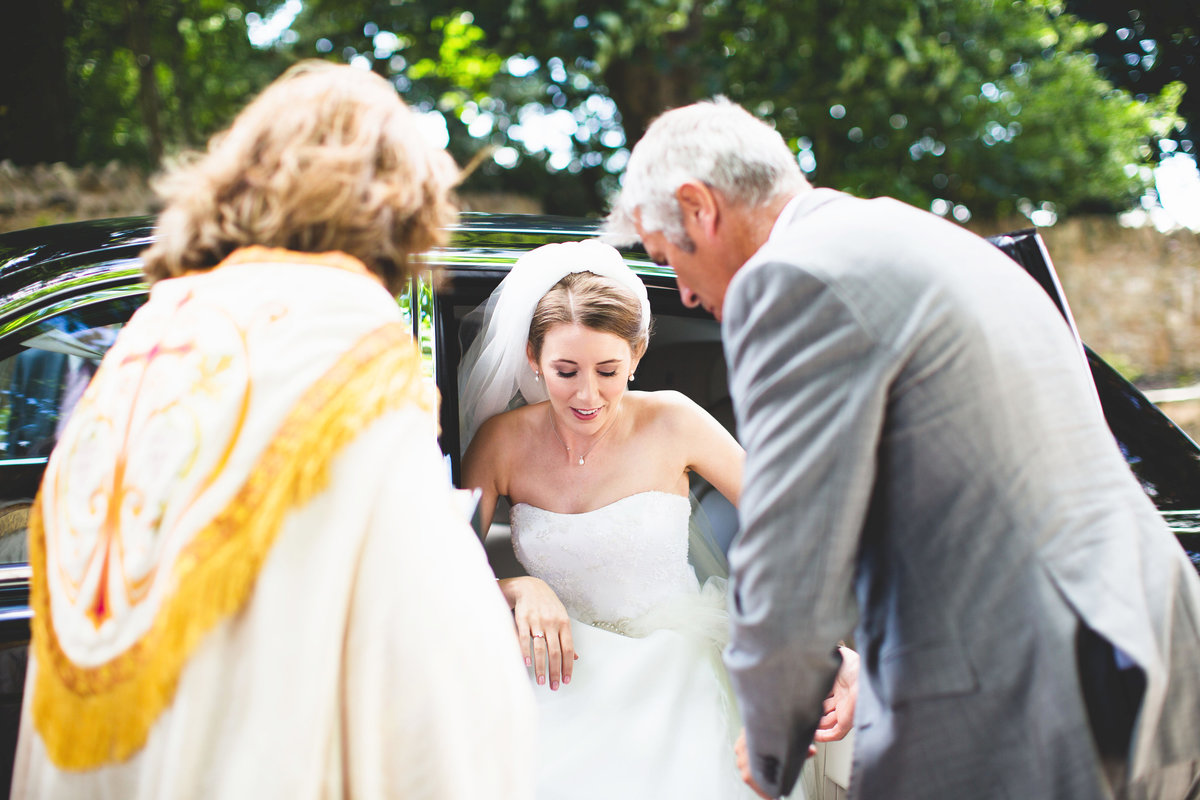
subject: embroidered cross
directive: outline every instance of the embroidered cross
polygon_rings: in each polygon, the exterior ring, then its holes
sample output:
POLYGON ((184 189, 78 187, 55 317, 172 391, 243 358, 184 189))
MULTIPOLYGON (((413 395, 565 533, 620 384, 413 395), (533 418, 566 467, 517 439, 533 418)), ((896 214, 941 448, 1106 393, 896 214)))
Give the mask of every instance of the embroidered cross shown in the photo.
POLYGON ((141 397, 143 384, 152 363, 161 357, 186 355, 195 349, 192 343, 171 347, 156 343, 146 351, 125 356, 120 362, 121 366, 144 362, 134 390, 134 404, 126 420, 122 443, 116 459, 104 522, 100 532, 101 544, 104 552, 95 596, 85 611, 95 628, 99 628, 113 613, 110 582, 114 547, 120 548, 120 518, 126 499, 139 493, 138 488, 125 485, 125 471, 127 459, 127 450, 137 403, 137 398, 141 397))

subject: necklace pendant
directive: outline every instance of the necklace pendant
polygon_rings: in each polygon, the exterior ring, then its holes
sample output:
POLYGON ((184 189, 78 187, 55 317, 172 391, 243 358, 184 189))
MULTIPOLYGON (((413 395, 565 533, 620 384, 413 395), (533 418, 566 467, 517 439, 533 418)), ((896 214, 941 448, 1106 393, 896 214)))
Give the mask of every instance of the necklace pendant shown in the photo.
POLYGON ((583 457, 581 456, 578 461, 578 465, 580 466, 584 466, 585 462, 583 457))

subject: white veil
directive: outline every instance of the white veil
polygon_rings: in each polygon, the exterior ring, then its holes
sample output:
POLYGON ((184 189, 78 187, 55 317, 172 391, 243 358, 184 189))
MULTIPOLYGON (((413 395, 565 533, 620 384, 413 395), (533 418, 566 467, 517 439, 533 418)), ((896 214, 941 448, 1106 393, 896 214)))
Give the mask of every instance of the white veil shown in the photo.
MULTIPOLYGON (((533 314, 540 299, 566 275, 577 272, 588 272, 611 279, 629 289, 642 305, 641 331, 649 330, 651 315, 646 287, 614 248, 595 239, 544 245, 522 255, 486 301, 463 317, 462 329, 479 329, 460 361, 458 374, 461 453, 465 451, 481 425, 493 416, 525 404, 532 404, 549 399, 543 383, 535 381, 525 353, 533 314)), ((702 584, 710 577, 728 575, 727 562, 696 499, 692 497, 693 512, 690 519, 689 558, 702 584)))
POLYGON ((633 292, 642 305, 642 330, 646 330, 650 322, 650 310, 647 291, 641 280, 626 264, 616 249, 595 239, 544 245, 524 254, 485 303, 475 309, 464 318, 464 327, 480 324, 479 332, 462 358, 459 365, 460 439, 463 453, 483 422, 495 415, 524 404, 536 403, 548 399, 544 385, 536 381, 525 355, 532 316, 539 300, 566 275, 576 272, 589 272, 616 281, 633 292))

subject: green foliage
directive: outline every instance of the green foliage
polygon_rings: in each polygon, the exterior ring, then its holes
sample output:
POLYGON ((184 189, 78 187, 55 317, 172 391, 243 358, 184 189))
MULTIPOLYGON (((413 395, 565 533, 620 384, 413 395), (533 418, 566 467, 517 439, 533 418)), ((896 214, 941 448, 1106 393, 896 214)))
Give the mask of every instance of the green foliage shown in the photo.
POLYGON ((1082 210, 1118 210, 1128 207, 1147 187, 1149 144, 1173 119, 1178 97, 1169 92, 1141 103, 1099 77, 1086 44, 1101 30, 1060 12, 1062 4, 1040 0, 1011 3, 946 0, 873 0, 869 2, 809 2, 809 15, 783 26, 788 3, 730 4, 724 27, 714 36, 729 57, 727 94, 774 120, 781 133, 797 147, 815 182, 866 195, 889 194, 923 207, 990 218, 1045 207, 1061 213, 1082 210))
POLYGON ((63 0, 67 10, 66 50, 75 115, 76 162, 112 159, 154 165, 164 151, 200 144, 288 63, 307 57, 330 58, 374 70, 389 78, 417 109, 445 120, 449 150, 472 170, 463 190, 519 192, 540 198, 551 213, 601 214, 628 155, 628 147, 661 110, 721 92, 775 123, 814 182, 864 195, 887 194, 958 218, 1124 209, 1144 192, 1158 139, 1178 129, 1183 85, 1177 82, 1139 99, 1107 82, 1088 47, 1106 28, 1065 13, 1063 0, 481 0, 468 8, 427 0, 306 0, 284 37, 264 47, 251 46, 247 37, 250 14, 268 15, 285 5, 281 0, 63 0))
POLYGON ((256 51, 247 38, 246 11, 255 8, 251 2, 237 6, 222 0, 130 0, 124 4, 99 0, 64 0, 69 21, 66 36, 69 86, 76 112, 71 119, 76 128, 76 151, 67 159, 78 163, 102 163, 113 160, 153 167, 169 150, 202 145, 209 135, 225 125, 250 96, 278 73, 289 59, 279 53, 256 51))
MULTIPOLYGON (((773 122, 795 150, 812 181, 866 196, 886 194, 963 219, 1040 211, 1051 216, 1080 211, 1115 211, 1130 207, 1148 186, 1156 141, 1177 126, 1180 83, 1138 100, 1103 79, 1087 46, 1105 29, 1065 13, 1059 0, 805 0, 625 0, 615 3, 512 0, 492 5, 503 12, 474 15, 500 50, 558 59, 617 102, 627 138, 634 142, 651 118, 665 108, 721 92, 773 122)), ((607 166, 611 155, 598 147, 607 166)))
MULTIPOLYGON (((600 212, 623 161, 608 161, 625 143, 613 104, 587 72, 541 49, 536 61, 524 58, 533 51, 516 49, 490 35, 510 14, 520 17, 526 9, 495 2, 469 12, 427 0, 408 0, 399 4, 386 0, 309 0, 293 27, 298 39, 293 49, 297 56, 327 53, 390 77, 409 102, 422 111, 443 115, 452 155, 470 169, 463 191, 517 193, 539 198, 550 213, 581 215, 600 212)), ((541 38, 558 39, 554 28, 543 19, 525 21, 541 38)), ((583 47, 587 37, 573 43, 583 47)))
POLYGON ((1198 152, 1194 136, 1200 131, 1200 6, 1193 2, 1151 2, 1133 3, 1128 0, 1067 0, 1067 9, 1083 18, 1103 23, 1104 33, 1089 45, 1099 57, 1098 67, 1103 75, 1141 99, 1158 94, 1172 83, 1192 85, 1195 89, 1182 97, 1178 108, 1185 120, 1168 132, 1170 139, 1159 142, 1163 155, 1179 152, 1194 155, 1198 152))

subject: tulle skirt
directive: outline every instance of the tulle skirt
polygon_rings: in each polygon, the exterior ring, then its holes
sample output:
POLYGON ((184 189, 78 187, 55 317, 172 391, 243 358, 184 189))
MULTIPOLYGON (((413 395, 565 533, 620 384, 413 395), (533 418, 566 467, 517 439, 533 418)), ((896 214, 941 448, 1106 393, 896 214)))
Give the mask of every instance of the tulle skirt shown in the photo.
MULTIPOLYGON (((537 784, 539 800, 726 800, 758 797, 740 781, 732 748, 741 727, 736 706, 720 657, 727 628, 723 582, 709 581, 701 594, 656 610, 642 619, 592 624, 572 619, 572 633, 579 659, 575 662, 572 681, 552 693, 547 686, 534 686, 539 708, 540 747, 537 784)), ((804 797, 798 789, 791 797, 804 797)))

